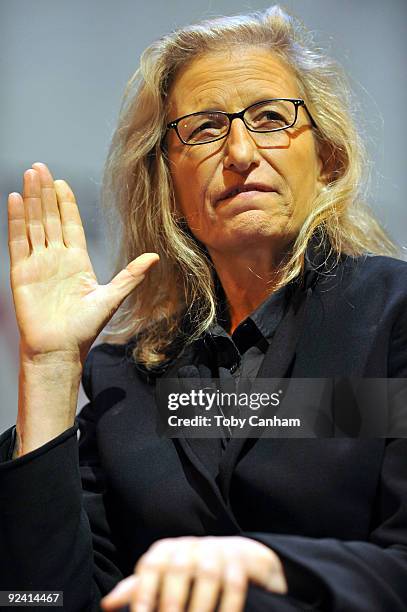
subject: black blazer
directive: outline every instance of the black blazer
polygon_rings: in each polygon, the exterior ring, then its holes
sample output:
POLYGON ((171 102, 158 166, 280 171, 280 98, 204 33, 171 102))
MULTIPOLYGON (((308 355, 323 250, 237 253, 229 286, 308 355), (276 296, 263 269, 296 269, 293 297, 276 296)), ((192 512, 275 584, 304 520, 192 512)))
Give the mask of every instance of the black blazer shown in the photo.
MULTIPOLYGON (((90 401, 81 411, 74 426, 40 448, 16 460, 8 460, 12 427, 0 436, 0 542, 1 556, 0 589, 63 589, 66 611, 98 611, 98 601, 123 577, 131 573, 139 556, 157 539, 192 534, 197 536, 241 534, 262 541, 281 557, 288 578, 289 596, 278 596, 251 586, 247 610, 294 610, 315 609, 339 612, 401 612, 407 610, 407 439, 232 439, 221 462, 219 477, 215 480, 188 440, 157 436, 157 410, 154 381, 148 381, 130 359, 129 346, 102 344, 91 349, 84 367, 83 384, 90 401), (78 452, 77 428, 81 433, 78 452)), ((334 272, 306 284, 300 309, 294 305, 280 325, 263 362, 261 377, 281 376, 289 363, 292 377, 333 377, 338 376, 407 378, 407 263, 387 257, 343 258, 334 272)), ((174 361, 167 372, 175 376, 181 367, 193 364, 200 371, 201 359, 198 341, 174 361)), ((407 395, 401 386, 399 401, 407 404, 407 395)))

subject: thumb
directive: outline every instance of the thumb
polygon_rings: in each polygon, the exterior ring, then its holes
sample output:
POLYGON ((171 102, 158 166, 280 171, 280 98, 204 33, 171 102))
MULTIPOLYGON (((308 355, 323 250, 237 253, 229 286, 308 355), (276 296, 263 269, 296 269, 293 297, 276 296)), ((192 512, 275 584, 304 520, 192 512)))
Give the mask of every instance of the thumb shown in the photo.
POLYGON ((125 298, 144 280, 146 272, 159 261, 159 255, 156 253, 144 253, 131 262, 113 278, 107 286, 109 294, 113 303, 112 307, 118 307, 125 298))

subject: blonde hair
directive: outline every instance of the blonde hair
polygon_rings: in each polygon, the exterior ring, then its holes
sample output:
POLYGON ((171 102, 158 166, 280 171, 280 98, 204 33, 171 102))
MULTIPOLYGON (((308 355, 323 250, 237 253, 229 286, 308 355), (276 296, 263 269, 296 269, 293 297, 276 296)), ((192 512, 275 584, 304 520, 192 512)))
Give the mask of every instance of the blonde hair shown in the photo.
POLYGON ((351 91, 348 80, 341 67, 316 46, 310 33, 300 21, 276 5, 262 12, 212 19, 177 30, 149 46, 142 54, 139 67, 126 86, 117 128, 113 136, 105 167, 102 195, 102 205, 113 233, 119 228, 119 240, 115 274, 143 252, 158 252, 161 261, 149 272, 144 281, 124 302, 105 330, 103 341, 125 343, 137 335, 132 355, 137 363, 149 369, 162 366, 184 347, 198 338, 213 322, 216 316, 215 271, 206 250, 177 217, 174 194, 166 155, 162 143, 166 128, 168 93, 179 69, 203 54, 240 45, 254 45, 269 49, 289 66, 297 78, 299 89, 318 127, 315 133, 317 148, 326 166, 327 186, 316 196, 311 212, 301 228, 274 289, 286 284, 303 272, 305 249, 316 228, 328 239, 333 253, 339 258, 342 253, 355 257, 364 254, 398 255, 398 250, 365 203, 364 192, 367 176, 367 155, 353 116, 351 91))

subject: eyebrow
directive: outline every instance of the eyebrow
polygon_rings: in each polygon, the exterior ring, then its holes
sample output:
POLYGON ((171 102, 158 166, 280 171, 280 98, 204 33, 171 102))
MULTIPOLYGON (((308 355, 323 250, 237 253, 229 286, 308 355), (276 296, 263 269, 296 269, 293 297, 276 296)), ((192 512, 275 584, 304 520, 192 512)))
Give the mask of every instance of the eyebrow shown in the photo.
POLYGON ((195 112, 217 112, 221 111, 221 105, 216 106, 215 104, 214 104, 210 106, 206 106, 205 108, 201 108, 199 104, 195 107, 199 109, 198 110, 192 111, 189 113, 183 113, 186 114, 191 114, 195 112))
POLYGON ((222 110, 218 107, 212 106, 214 107, 206 108, 202 109, 202 110, 196 112, 226 112, 224 111, 220 111, 222 110))
MULTIPOLYGON (((242 108, 246 108, 262 101, 272 99, 279 99, 283 97, 291 97, 289 96, 281 96, 269 94, 268 95, 264 94, 264 96, 256 96, 256 98, 253 102, 242 108)), ((211 105, 211 106, 195 111, 191 111, 191 113, 184 113, 185 115, 187 114, 191 114, 194 112, 226 112, 228 111, 223 111, 218 107, 220 106, 211 105)))

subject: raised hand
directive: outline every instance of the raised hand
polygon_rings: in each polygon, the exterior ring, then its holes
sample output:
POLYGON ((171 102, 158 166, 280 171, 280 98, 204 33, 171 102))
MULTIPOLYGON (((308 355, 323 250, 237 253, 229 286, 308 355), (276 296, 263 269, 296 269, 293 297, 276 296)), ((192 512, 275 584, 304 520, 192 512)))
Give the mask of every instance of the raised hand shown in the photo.
POLYGON ((17 321, 20 333, 20 346, 25 358, 30 359, 40 355, 62 352, 78 355, 82 363, 96 337, 108 322, 123 301, 142 281, 148 269, 160 259, 156 253, 145 253, 130 263, 106 285, 99 285, 87 251, 85 235, 74 193, 64 180, 54 180, 47 166, 37 162, 24 175, 24 185, 23 196, 17 193, 10 193, 8 203, 10 276, 17 321))

